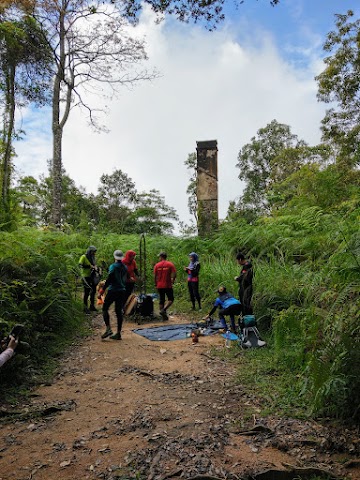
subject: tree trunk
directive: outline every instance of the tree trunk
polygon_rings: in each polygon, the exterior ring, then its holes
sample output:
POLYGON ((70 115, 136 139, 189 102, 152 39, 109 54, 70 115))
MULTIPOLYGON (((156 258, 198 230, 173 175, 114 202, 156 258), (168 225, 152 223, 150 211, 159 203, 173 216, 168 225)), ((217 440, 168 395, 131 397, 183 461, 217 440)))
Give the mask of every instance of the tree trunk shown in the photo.
POLYGON ((2 186, 1 199, 4 213, 6 217, 9 215, 10 206, 9 201, 9 192, 11 177, 11 165, 12 143, 12 139, 14 128, 15 106, 15 66, 13 65, 9 67, 8 74, 6 78, 6 102, 4 116, 4 153, 2 165, 2 186))
POLYGON ((69 116, 71 101, 71 94, 73 86, 73 71, 70 72, 71 79, 67 78, 65 81, 65 69, 67 58, 65 44, 66 36, 65 21, 66 9, 68 5, 67 2, 62 2, 62 8, 59 13, 59 55, 56 74, 54 80, 52 111, 53 153, 52 174, 53 179, 52 212, 52 224, 60 229, 62 217, 62 142, 64 126, 69 116), (61 88, 67 88, 66 97, 64 100, 65 108, 61 119, 60 115, 61 88))
POLYGON ((52 178, 53 182, 52 203, 52 222, 55 227, 60 228, 61 224, 61 209, 62 201, 61 197, 62 189, 62 138, 63 130, 61 126, 57 123, 53 122, 53 151, 52 178))

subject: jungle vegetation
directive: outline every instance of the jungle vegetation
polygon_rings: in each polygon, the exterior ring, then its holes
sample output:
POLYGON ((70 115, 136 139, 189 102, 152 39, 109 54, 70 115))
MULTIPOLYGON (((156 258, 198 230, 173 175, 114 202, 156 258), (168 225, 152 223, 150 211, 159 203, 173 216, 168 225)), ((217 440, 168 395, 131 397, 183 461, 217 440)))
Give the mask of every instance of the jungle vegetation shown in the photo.
MULTIPOLYGON (((82 310, 77 260, 91 243, 98 248, 98 261, 106 269, 116 248, 138 250, 139 234, 146 233, 149 285, 153 265, 160 250, 165 250, 180 272, 175 287, 175 311, 189 313, 184 267, 190 251, 199 252, 201 263, 201 287, 204 307, 211 306, 218 284, 226 284, 229 291, 237 292, 233 278, 239 272, 234 258, 239 249, 252 259, 255 272, 253 304, 260 330, 267 338, 268 348, 248 353, 261 362, 260 373, 248 381, 255 383, 271 376, 284 378, 293 389, 282 394, 281 403, 292 404, 304 415, 325 416, 355 422, 360 421, 360 244, 359 95, 360 21, 354 21, 350 10, 346 15, 336 15, 335 30, 328 34, 324 47, 327 54, 324 71, 317 77, 320 100, 332 104, 322 123, 323 135, 322 144, 311 146, 291 131, 291 127, 274 120, 259 130, 247 144, 239 148, 238 160, 239 176, 246 184, 243 194, 230 204, 227 216, 210 238, 200 238, 184 227, 180 236, 171 235, 177 213, 167 205, 159 191, 138 192, 132 179, 122 170, 101 177, 97 194, 89 195, 61 169, 61 228, 52 226, 53 185, 54 179, 52 164, 42 178, 22 177, 16 182, 11 178, 12 166, 4 155, 9 123, 5 117, 0 147, 1 159, 2 199, 7 210, 1 212, 0 263, 0 329, 3 336, 17 323, 25 324, 24 340, 30 345, 18 351, 17 355, 0 370, 1 396, 10 391, 10 379, 17 392, 41 381, 70 342, 89 327, 82 310)), ((1 95, 6 95, 6 70, 1 69, 1 95)), ((0 50, 8 48, 5 33, 0 28, 0 50)), ((191 153, 185 165, 190 169, 196 167, 196 160, 191 153)), ((195 216, 194 199, 189 198, 189 207, 195 216)), ((194 195, 192 176, 188 194, 194 195)))

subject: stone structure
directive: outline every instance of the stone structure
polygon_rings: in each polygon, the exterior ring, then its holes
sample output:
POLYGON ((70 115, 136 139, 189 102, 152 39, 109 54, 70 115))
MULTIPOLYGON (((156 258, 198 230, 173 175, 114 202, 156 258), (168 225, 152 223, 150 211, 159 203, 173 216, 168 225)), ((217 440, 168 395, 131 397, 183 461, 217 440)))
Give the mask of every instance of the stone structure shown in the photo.
POLYGON ((197 142, 197 185, 198 221, 198 232, 199 236, 205 237, 209 235, 218 228, 218 188, 217 165, 217 139, 210 141, 203 141, 197 142))

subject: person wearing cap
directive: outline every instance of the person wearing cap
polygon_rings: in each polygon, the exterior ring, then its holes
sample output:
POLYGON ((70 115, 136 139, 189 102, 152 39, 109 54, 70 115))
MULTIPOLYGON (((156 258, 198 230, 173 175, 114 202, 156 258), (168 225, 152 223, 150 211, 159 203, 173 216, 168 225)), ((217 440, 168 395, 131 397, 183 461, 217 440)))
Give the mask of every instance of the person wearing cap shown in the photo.
POLYGON ((105 293, 106 289, 108 290, 104 300, 103 308, 102 309, 104 322, 106 327, 106 329, 100 338, 104 339, 108 337, 113 340, 121 340, 121 334, 123 319, 123 308, 125 295, 127 272, 127 268, 122 261, 124 257, 122 250, 115 250, 113 255, 114 255, 115 262, 110 266, 108 276, 103 287, 98 291, 98 299, 105 293), (117 320, 117 332, 114 334, 111 328, 110 321, 109 309, 113 302, 115 305, 115 312, 117 320))
POLYGON ((81 256, 78 263, 81 270, 81 275, 84 288, 84 297, 83 295, 84 310, 86 313, 90 313, 90 311, 97 311, 95 304, 96 283, 95 280, 97 269, 95 255, 96 257, 97 248, 94 246, 89 246, 85 254, 81 256), (88 300, 90 296, 90 308, 88 308, 88 300))
POLYGON ((167 260, 167 252, 159 252, 159 262, 155 264, 154 269, 154 275, 155 287, 157 288, 159 295, 159 304, 160 314, 164 320, 168 320, 167 309, 173 304, 174 298, 173 286, 176 278, 176 269, 173 263, 167 260), (167 300, 165 304, 165 299, 167 300))
POLYGON ((238 293, 239 297, 242 307, 242 313, 244 316, 253 314, 253 309, 251 303, 252 299, 253 287, 253 271, 251 262, 245 258, 244 254, 239 252, 236 257, 237 262, 240 267, 240 275, 233 278, 239 283, 239 289, 238 293))
POLYGON ((199 278, 200 264, 198 255, 194 252, 189 253, 190 262, 188 266, 184 268, 188 275, 187 281, 189 294, 190 294, 190 298, 192 305, 192 310, 195 310, 195 304, 197 300, 198 306, 201 311, 201 300, 199 292, 199 278))
POLYGON ((215 312, 218 307, 220 307, 219 314, 220 323, 225 330, 228 330, 227 324, 225 318, 225 316, 229 315, 231 324, 231 329, 234 333, 236 330, 235 319, 235 315, 241 315, 241 306, 240 301, 227 292, 226 287, 222 286, 218 290, 219 296, 215 299, 214 305, 211 311, 203 319, 206 320, 215 312))

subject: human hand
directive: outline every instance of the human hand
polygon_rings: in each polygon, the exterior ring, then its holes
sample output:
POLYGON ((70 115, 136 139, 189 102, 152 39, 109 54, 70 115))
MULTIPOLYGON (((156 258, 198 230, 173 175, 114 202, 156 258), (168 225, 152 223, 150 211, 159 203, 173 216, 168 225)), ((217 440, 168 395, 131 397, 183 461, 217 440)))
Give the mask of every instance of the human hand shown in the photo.
POLYGON ((17 340, 14 336, 10 335, 10 340, 8 344, 8 348, 10 348, 14 351, 18 344, 18 338, 17 340))

